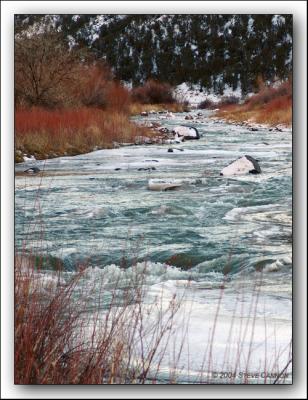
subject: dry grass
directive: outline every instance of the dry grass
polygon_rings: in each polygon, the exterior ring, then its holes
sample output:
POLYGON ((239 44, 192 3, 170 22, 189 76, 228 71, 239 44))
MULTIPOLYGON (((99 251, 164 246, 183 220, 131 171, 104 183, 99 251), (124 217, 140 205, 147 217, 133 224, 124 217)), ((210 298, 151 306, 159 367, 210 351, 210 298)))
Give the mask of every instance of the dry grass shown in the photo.
POLYGON ((250 98, 242 105, 228 105, 222 106, 215 116, 224 118, 229 121, 242 122, 246 121, 267 124, 274 126, 280 124, 288 126, 292 125, 292 84, 290 80, 276 88, 272 87, 265 87, 261 88, 260 92, 250 98))
POLYGON ((96 108, 85 107, 70 109, 50 110, 36 107, 29 109, 17 109, 15 113, 15 148, 23 153, 32 154, 38 159, 43 159, 63 155, 74 155, 92 151, 94 147, 101 148, 111 148, 113 141, 124 142, 132 142, 135 136, 150 134, 150 132, 145 128, 140 127, 129 121, 128 117, 125 113, 120 113, 114 110, 103 110, 96 108))
MULTIPOLYGON (((165 300, 163 291, 152 304, 145 304, 147 264, 140 270, 136 268, 124 286, 120 276, 110 279, 102 273, 93 280, 89 280, 87 267, 80 266, 79 271, 68 276, 59 272, 45 274, 38 269, 34 269, 32 258, 20 255, 15 260, 15 384, 134 384, 157 383, 160 376, 162 361, 173 346, 173 355, 170 360, 170 375, 165 383, 179 383, 182 366, 182 352, 187 345, 192 304, 185 303, 183 294, 165 300), (97 296, 94 308, 89 304, 94 292, 97 296), (177 318, 179 309, 184 313, 182 319, 177 318), (181 326, 181 333, 174 333, 181 326)), ((212 374, 215 364, 214 353, 216 330, 221 322, 220 310, 224 293, 224 282, 219 289, 216 309, 208 336, 205 333, 203 360, 198 376, 193 378, 192 383, 249 383, 250 362, 253 356, 254 335, 262 276, 254 288, 247 318, 241 318, 239 333, 234 326, 237 313, 247 293, 244 287, 238 292, 229 328, 228 339, 224 351, 225 380, 217 379, 212 374), (249 346, 248 352, 243 349, 246 342, 249 346), (244 372, 243 378, 235 378, 240 376, 244 372)), ((265 340, 265 366, 260 365, 260 371, 265 373, 265 378, 260 377, 259 383, 285 383, 283 374, 292 362, 291 343, 283 351, 279 350, 273 360, 266 351, 266 335, 265 340), (284 352, 290 352, 283 369, 278 369, 277 362, 284 352), (266 375, 274 375, 275 382, 267 382, 266 375)), ((192 357, 188 350, 187 358, 192 357)))
POLYGON ((151 382, 155 384, 156 378, 152 366, 155 359, 155 367, 158 372, 162 354, 156 354, 163 339, 168 340, 172 323, 181 301, 173 297, 162 312, 162 297, 145 310, 143 304, 145 271, 137 271, 125 288, 120 291, 120 282, 115 280, 113 289, 105 289, 104 280, 92 282, 92 287, 87 286, 80 292, 83 282, 87 282, 86 269, 73 273, 69 279, 63 280, 60 272, 54 275, 54 280, 34 269, 27 256, 16 257, 15 274, 15 384, 102 384, 147 383, 151 367, 151 382), (99 295, 95 309, 89 315, 88 295, 94 291, 99 295), (146 315, 157 315, 152 324, 150 333, 146 329, 146 315), (106 304, 106 294, 109 300, 106 304))
POLYGON ((131 115, 137 115, 141 113, 142 112, 148 112, 153 111, 157 112, 161 111, 180 112, 188 111, 188 108, 186 104, 182 103, 175 103, 165 104, 167 103, 151 104, 131 103, 129 107, 129 111, 131 115))

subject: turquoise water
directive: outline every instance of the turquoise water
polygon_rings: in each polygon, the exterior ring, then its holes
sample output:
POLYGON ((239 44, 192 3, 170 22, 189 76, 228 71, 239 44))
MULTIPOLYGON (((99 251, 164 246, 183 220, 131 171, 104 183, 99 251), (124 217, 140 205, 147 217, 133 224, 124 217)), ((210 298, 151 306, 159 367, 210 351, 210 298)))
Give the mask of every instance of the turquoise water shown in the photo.
MULTIPOLYGON (((20 172, 35 164, 43 171, 42 176, 17 175, 15 181, 15 233, 17 249, 34 254, 47 254, 61 260, 68 275, 80 263, 87 267, 84 278, 76 289, 75 298, 85 302, 89 315, 99 305, 103 314, 116 287, 118 297, 115 307, 121 306, 121 290, 132 284, 134 276, 145 269, 146 295, 144 299, 144 324, 151 326, 152 312, 145 311, 160 298, 165 310, 174 295, 185 297, 173 323, 174 330, 164 356, 160 361, 159 377, 162 382, 167 381, 170 371, 177 371, 180 383, 196 382, 208 353, 209 336, 215 328, 215 341, 212 351, 212 366, 209 379, 215 383, 228 383, 228 378, 221 378, 214 373, 234 371, 234 365, 238 366, 233 382, 242 382, 239 375, 247 371, 256 374, 281 371, 287 364, 292 330, 292 131, 276 132, 263 128, 253 133, 246 128, 209 119, 206 114, 194 124, 202 135, 202 139, 175 145, 130 146, 111 150, 102 150, 79 156, 16 164, 16 171, 20 172), (225 177, 219 176, 220 170, 237 158, 246 154, 258 159, 262 171, 260 175, 225 177), (147 190, 148 179, 175 179, 183 184, 178 190, 161 192, 147 190), (185 325, 186 339, 176 366, 172 361, 172 354, 178 352, 185 325), (150 172, 137 169, 155 167, 150 172), (238 361, 238 342, 242 347, 238 361), (174 149, 173 153, 166 152, 170 146, 174 149), (248 368, 246 361, 251 354, 248 368)), ((176 114, 176 118, 167 120, 155 115, 145 120, 160 121, 166 127, 186 123, 185 114, 176 114)), ((50 270, 43 277, 50 283, 59 284, 50 270)), ((264 383, 264 379, 251 377, 249 383, 264 383)), ((285 382, 291 383, 291 364, 285 382)), ((138 340, 136 350, 138 357, 138 340)))
MULTIPOLYGON (((130 265, 132 261, 148 260, 176 266, 185 269, 199 266, 200 272, 211 271, 222 271, 227 264, 231 273, 253 270, 269 260, 289 260, 291 256, 292 159, 291 132, 271 132, 267 129, 251 132, 242 127, 221 123, 204 118, 201 123, 194 124, 203 136, 201 140, 186 142, 180 145, 146 146, 134 146, 111 150, 103 150, 75 157, 64 157, 34 163, 44 170, 43 177, 16 177, 16 243, 20 247, 25 243, 62 259, 67 269, 73 268, 76 262, 84 262, 101 267, 112 263, 123 266, 130 265), (259 161, 263 174, 227 178, 219 176, 220 170, 238 157, 248 153, 259 161), (177 191, 155 192, 147 190, 147 183, 150 178, 179 179, 187 182, 177 191), (137 171, 142 167, 156 167, 151 171, 137 171), (168 147, 175 147, 174 153, 167 153, 168 147)), ((185 123, 184 114, 178 114, 176 119, 160 121, 168 127, 173 124, 185 123)), ((16 170, 21 171, 34 164, 29 162, 17 165, 16 170)))

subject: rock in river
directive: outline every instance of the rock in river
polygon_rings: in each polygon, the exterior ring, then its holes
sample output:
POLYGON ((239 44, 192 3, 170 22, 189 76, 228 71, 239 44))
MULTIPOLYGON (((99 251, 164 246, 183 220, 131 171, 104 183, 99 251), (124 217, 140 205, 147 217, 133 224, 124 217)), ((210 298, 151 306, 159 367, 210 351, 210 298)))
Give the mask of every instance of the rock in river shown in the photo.
POLYGON ((177 182, 173 180, 172 180, 151 179, 148 182, 148 189, 154 191, 160 191, 175 190, 183 185, 182 184, 181 182, 177 182))
POLYGON ((36 174, 40 172, 40 169, 37 167, 33 167, 29 168, 23 172, 30 174, 36 174))
POLYGON ((225 176, 240 175, 249 173, 253 174, 257 174, 261 173, 261 169, 257 161, 252 157, 248 155, 246 155, 242 157, 233 162, 228 166, 224 168, 223 169, 219 174, 225 176))
POLYGON ((200 139, 200 136, 198 131, 196 128, 188 126, 177 126, 173 128, 173 133, 180 137, 184 137, 184 139, 189 140, 200 139))

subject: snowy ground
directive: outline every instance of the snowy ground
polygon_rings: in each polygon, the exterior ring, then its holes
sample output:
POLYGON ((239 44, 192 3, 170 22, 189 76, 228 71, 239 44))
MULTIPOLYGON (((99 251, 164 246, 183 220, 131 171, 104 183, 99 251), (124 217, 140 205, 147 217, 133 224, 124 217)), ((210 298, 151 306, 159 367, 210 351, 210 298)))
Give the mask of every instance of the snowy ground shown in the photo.
POLYGON ((174 90, 174 95, 178 101, 188 101, 191 106, 197 107, 201 102, 205 100, 209 100, 215 103, 219 103, 221 97, 228 96, 232 96, 236 97, 241 100, 242 96, 242 90, 238 87, 236 91, 234 91, 226 85, 222 96, 215 94, 211 91, 200 91, 200 85, 192 85, 184 82, 177 86, 174 90))

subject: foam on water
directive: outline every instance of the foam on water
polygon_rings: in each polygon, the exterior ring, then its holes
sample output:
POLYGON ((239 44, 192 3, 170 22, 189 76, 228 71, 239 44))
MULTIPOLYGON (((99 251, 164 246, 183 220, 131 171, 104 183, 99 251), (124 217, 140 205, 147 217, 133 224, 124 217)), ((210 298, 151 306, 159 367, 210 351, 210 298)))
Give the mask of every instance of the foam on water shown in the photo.
MULTIPOLYGON (((16 171, 21 172, 35 165, 43 171, 41 176, 16 175, 15 215, 16 219, 16 246, 32 254, 40 252, 62 259, 65 269, 63 280, 70 277, 77 264, 88 267, 76 290, 76 299, 82 299, 90 311, 103 301, 102 310, 110 302, 112 290, 117 289, 120 307, 121 292, 129 288, 133 303, 136 279, 143 272, 145 292, 145 308, 161 297, 165 308, 173 296, 186 295, 175 321, 173 341, 161 363, 161 380, 173 370, 180 374, 182 383, 199 379, 204 355, 209 356, 209 345, 218 304, 220 308, 216 326, 211 369, 226 370, 235 362, 240 338, 242 353, 237 365, 245 371, 247 358, 251 353, 249 370, 253 372, 262 370, 266 359, 268 371, 283 367, 287 357, 287 347, 291 338, 292 274, 292 131, 273 132, 264 127, 253 133, 244 127, 204 118, 193 124, 203 136, 199 139, 174 145, 144 145, 97 151, 84 155, 39 161, 32 160, 16 165, 16 171), (246 154, 258 159, 262 174, 225 177, 219 176, 220 171, 236 159, 246 154), (177 191, 153 192, 147 189, 149 179, 180 182, 181 186, 177 191), (189 330, 181 358, 175 365, 172 354, 180 345, 186 311, 190 309, 189 330), (256 296, 259 292, 255 318, 251 317, 251 305, 256 296), (137 170, 146 167, 156 167, 152 171, 137 170), (168 146, 175 148, 173 153, 167 153, 168 146), (253 346, 249 343, 254 329, 253 346), (275 360, 275 355, 280 354, 279 362, 275 360)), ((178 113, 175 118, 160 120, 168 129, 185 123, 185 114, 178 113)), ((46 277, 50 276, 49 289, 58 284, 51 272, 44 272, 46 277)), ((150 116, 148 121, 157 121, 157 116, 150 116)))

